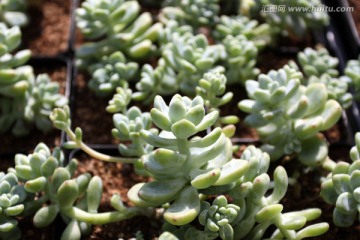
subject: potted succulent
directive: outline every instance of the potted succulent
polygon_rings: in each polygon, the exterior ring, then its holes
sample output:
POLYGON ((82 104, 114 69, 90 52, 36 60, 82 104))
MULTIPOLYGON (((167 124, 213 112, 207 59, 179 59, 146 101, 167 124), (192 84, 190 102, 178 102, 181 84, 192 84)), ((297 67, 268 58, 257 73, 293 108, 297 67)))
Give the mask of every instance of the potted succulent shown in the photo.
POLYGON ((0 62, 0 91, 2 131, 16 135, 30 134, 34 125, 42 130, 49 130, 52 125, 63 134, 58 144, 49 146, 37 140, 34 150, 22 149, 2 157, 15 160, 0 173, 0 238, 5 239, 20 239, 22 219, 31 218, 36 228, 45 228, 54 224, 60 239, 85 239, 89 235, 94 239, 301 239, 309 237, 325 238, 346 233, 350 238, 358 234, 355 226, 358 213, 358 188, 360 135, 353 136, 358 127, 348 128, 348 119, 354 118, 349 110, 356 95, 350 94, 349 87, 358 90, 360 61, 349 61, 343 75, 338 63, 344 60, 333 56, 325 47, 331 44, 311 31, 320 32, 329 22, 329 16, 324 12, 313 13, 289 12, 288 8, 321 7, 321 2, 316 0, 304 2, 274 0, 234 1, 215 0, 113 1, 102 0, 68 1, 65 6, 73 4, 70 32, 77 26, 80 39, 74 44, 74 35, 70 34, 68 45, 60 50, 41 53, 56 56, 32 60, 50 64, 52 59, 64 59, 69 69, 65 95, 59 94, 59 86, 44 75, 35 76, 31 67, 24 65, 31 56, 28 50, 14 51, 21 43, 21 29, 16 24, 31 22, 32 14, 27 19, 23 1, 8 1, 0 4, 0 62), (334 147, 345 145, 340 160, 335 156, 334 147), (311 204, 304 191, 310 192, 318 205, 311 204), (113 226, 111 234, 101 230, 102 226, 113 226), (272 63, 267 56, 281 61, 272 63), (85 125, 86 121, 94 122, 93 126, 85 125), (117 183, 127 185, 121 190, 117 183), (301 196, 307 200, 299 205, 301 196), (268 11, 269 5, 277 11, 268 11))

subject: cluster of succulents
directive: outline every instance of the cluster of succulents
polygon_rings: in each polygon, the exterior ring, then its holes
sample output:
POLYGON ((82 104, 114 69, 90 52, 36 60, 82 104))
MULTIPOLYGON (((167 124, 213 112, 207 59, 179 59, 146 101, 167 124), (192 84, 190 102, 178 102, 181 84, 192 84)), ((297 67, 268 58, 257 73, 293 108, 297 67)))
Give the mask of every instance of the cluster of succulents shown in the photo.
POLYGON ((308 47, 302 51, 297 54, 297 61, 299 65, 298 67, 296 63, 291 61, 289 64, 293 67, 299 69, 303 72, 304 76, 302 83, 306 85, 313 83, 323 83, 327 87, 328 91, 328 95, 330 99, 333 99, 340 103, 340 104, 345 110, 351 106, 353 99, 352 94, 348 91, 350 80, 345 76, 339 76, 339 73, 337 69, 339 61, 336 57, 332 57, 326 49, 322 47, 316 50, 308 47))
POLYGON ((348 61, 345 69, 344 72, 347 80, 354 89, 354 97, 358 100, 360 96, 360 54, 358 58, 359 59, 350 60, 348 61))
POLYGON ((21 43, 21 32, 19 27, 15 26, 8 28, 5 24, 0 22, 0 114, 0 122, 2 127, 0 132, 5 132, 11 129, 12 133, 17 136, 22 136, 28 134, 35 123, 37 128, 43 131, 48 131, 52 128, 52 124, 48 118, 53 108, 64 106, 67 102, 66 98, 59 93, 59 84, 51 81, 48 75, 41 75, 35 76, 34 71, 32 67, 24 64, 28 61, 31 56, 30 50, 21 50, 13 54, 12 53, 21 43))
POLYGON ((203 26, 213 25, 217 22, 218 14, 220 9, 219 4, 219 0, 166 0, 163 4, 164 8, 161 10, 160 17, 161 21, 165 23, 170 20, 175 20, 184 24, 188 24, 193 26, 196 28, 203 26))
POLYGON ((40 143, 36 147, 33 153, 28 155, 18 154, 15 157, 15 168, 9 168, 7 173, 0 172, 1 192, 0 202, 1 212, 1 222, 0 235, 2 239, 21 239, 21 232, 17 225, 17 220, 13 217, 20 216, 33 216, 33 222, 36 227, 41 228, 48 226, 60 215, 67 224, 67 226, 62 234, 61 239, 80 239, 82 235, 88 234, 92 224, 102 224, 117 221, 139 215, 147 214, 150 210, 146 209, 128 208, 124 206, 118 193, 112 196, 111 203, 115 210, 111 212, 98 213, 98 208, 100 203, 102 192, 102 182, 100 178, 96 176, 91 177, 90 174, 82 174, 74 178, 74 174, 77 167, 77 161, 73 158, 69 163, 65 163, 64 156, 60 148, 55 148, 52 153, 49 148, 44 144, 40 143))
POLYGON ((321 195, 326 202, 335 206, 333 213, 333 221, 336 226, 343 227, 348 227, 352 225, 359 216, 359 211, 360 197, 359 199, 360 187, 360 133, 356 133, 355 138, 356 146, 353 147, 350 152, 351 163, 340 161, 332 165, 332 171, 323 181, 321 187, 321 195))
POLYGON ((330 19, 324 8, 320 0, 300 1, 272 0, 256 0, 252 1, 243 1, 246 2, 255 2, 252 4, 241 4, 240 8, 240 12, 251 14, 251 13, 260 15, 273 29, 288 35, 303 36, 308 32, 308 29, 318 29, 325 25, 329 24, 330 19), (309 9, 315 9, 310 12, 309 9))
POLYGON ((216 40, 221 41, 229 35, 235 37, 240 35, 253 42, 257 48, 261 49, 270 44, 272 40, 272 34, 270 25, 264 23, 260 24, 257 20, 249 18, 241 15, 233 16, 222 15, 219 22, 216 26, 214 30, 212 35, 216 40))
POLYGON ((266 74, 260 74, 257 81, 249 79, 246 83, 246 89, 250 99, 246 99, 239 102, 239 108, 249 114, 244 121, 252 127, 256 128, 264 145, 261 147, 264 151, 269 152, 274 161, 285 154, 290 154, 297 153, 300 161, 307 165, 313 166, 320 165, 324 162, 328 154, 327 146, 323 137, 319 133, 332 127, 339 119, 342 113, 342 109, 339 103, 333 99, 329 99, 327 87, 321 83, 313 83, 306 85, 301 85, 302 73, 287 65, 277 71, 273 70, 266 74))
MULTIPOLYGON (((281 33, 294 37, 304 36, 309 28, 316 28, 327 24, 329 20, 325 12, 295 11, 289 16, 289 8, 321 7, 319 0, 304 1, 264 0, 234 1, 242 14, 230 16, 220 15, 237 9, 221 9, 229 2, 217 0, 113 0, 85 0, 76 11, 77 25, 84 37, 91 41, 76 49, 76 65, 91 74, 87 85, 98 97, 114 94, 106 110, 113 114, 112 136, 119 141, 118 150, 121 156, 110 156, 94 150, 83 141, 83 134, 80 128, 73 129, 70 111, 65 97, 59 94, 59 84, 51 82, 47 75, 34 75, 32 67, 23 66, 30 57, 30 51, 24 50, 13 53, 20 43, 21 33, 18 26, 10 27, 0 22, 0 131, 12 130, 17 136, 29 133, 28 125, 32 124, 47 132, 52 125, 66 133, 67 141, 60 146, 67 149, 79 149, 101 161, 133 164, 136 174, 149 177, 150 181, 141 182, 132 186, 127 194, 131 207, 126 206, 117 193, 109 200, 114 211, 99 213, 103 185, 100 177, 87 174, 76 174, 77 160, 67 160, 58 146, 52 152, 45 144, 39 144, 31 155, 19 154, 15 156, 15 166, 0 174, 0 239, 20 239, 21 231, 17 226, 19 217, 33 216, 33 224, 39 228, 50 226, 59 216, 67 225, 60 239, 80 239, 91 231, 91 226, 120 221, 141 215, 161 215, 164 222, 160 240, 185 239, 300 239, 319 236, 328 230, 329 223, 309 223, 321 216, 321 209, 313 208, 287 212, 282 203, 290 182, 286 168, 270 163, 287 154, 286 160, 296 158, 308 169, 321 167, 332 172, 322 180, 321 195, 327 203, 335 205, 333 217, 335 225, 345 227, 352 225, 358 216, 360 183, 360 132, 355 139, 357 144, 350 152, 352 163, 332 161, 328 155, 328 144, 322 132, 331 128, 352 103, 352 96, 348 91, 349 82, 359 90, 360 65, 358 60, 349 61, 343 77, 338 70, 339 60, 331 56, 324 47, 317 50, 307 48, 297 54, 297 62, 291 61, 282 68, 263 73, 257 67, 257 57, 260 51, 274 44, 274 37, 281 33), (240 120, 237 115, 224 116, 221 108, 230 103, 238 92, 226 90, 228 84, 244 87, 249 97, 240 101, 237 106, 247 114, 243 122, 256 129, 261 146, 238 146, 233 138, 236 132, 236 125, 240 120), (152 106, 149 112, 131 105, 133 99, 152 106), (157 6, 159 11, 155 17, 140 6, 157 6), (277 7, 277 11, 266 11, 265 6, 277 7), (173 96, 167 105, 164 95, 173 96)), ((24 2, 7 0, 0 3, 0 20, 21 10, 24 2)), ((142 233, 137 233, 137 239, 143 239, 142 233)))
POLYGON ((174 239, 191 239, 191 236, 196 236, 197 239, 215 239, 220 238, 224 240, 233 239, 263 239, 264 233, 271 225, 275 226, 270 239, 302 239, 308 237, 314 237, 326 232, 329 227, 328 223, 319 223, 307 226, 303 228, 306 223, 319 217, 321 213, 321 209, 306 209, 306 210, 282 213, 283 207, 279 202, 284 196, 287 190, 288 180, 286 172, 284 168, 280 166, 275 169, 274 176, 273 189, 270 195, 270 178, 266 172, 268 171, 270 160, 268 155, 253 146, 249 146, 244 152, 240 159, 234 161, 245 161, 247 166, 246 169, 233 184, 234 185, 215 189, 204 189, 203 194, 211 194, 223 192, 224 195, 220 195, 213 200, 212 204, 206 201, 202 201, 198 220, 204 229, 196 228, 188 224, 180 227, 176 227, 167 225, 163 228, 167 231, 159 239, 171 239, 164 236, 170 236, 174 239), (231 204, 225 196, 227 196, 232 200, 231 204))
POLYGON ((97 1, 88 1, 83 2, 81 7, 76 10, 77 25, 86 38, 91 39, 103 38, 103 40, 88 43, 83 45, 77 52, 81 64, 91 62, 91 58, 95 58, 95 62, 99 58, 107 54, 117 51, 122 51, 127 57, 131 58, 140 59, 148 55, 155 47, 153 43, 157 38, 161 28, 161 24, 153 24, 150 13, 142 13, 140 16, 140 6, 137 1, 127 1, 123 0, 109 1, 105 0, 97 1))

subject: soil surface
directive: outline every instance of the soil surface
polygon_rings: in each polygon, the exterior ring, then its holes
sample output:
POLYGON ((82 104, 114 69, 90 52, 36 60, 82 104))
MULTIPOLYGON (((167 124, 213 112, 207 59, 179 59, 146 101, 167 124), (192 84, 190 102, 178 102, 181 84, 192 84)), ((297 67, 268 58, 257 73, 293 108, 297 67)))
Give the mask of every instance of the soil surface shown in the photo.
POLYGON ((71 0, 45 0, 41 1, 32 1, 37 2, 28 7, 27 11, 30 21, 29 25, 23 28, 22 47, 30 49, 32 52, 33 56, 40 55, 53 56, 65 51, 68 47, 68 43, 70 32, 70 24, 71 0))
POLYGON ((116 144, 118 141, 112 137, 111 131, 114 127, 112 119, 112 114, 108 113, 106 109, 108 102, 113 96, 103 97, 99 97, 93 92, 88 88, 87 83, 89 79, 89 76, 82 74, 78 74, 76 78, 75 95, 75 100, 72 107, 73 116, 72 127, 74 131, 75 127, 80 127, 83 131, 83 139, 85 143, 96 144, 116 144))
MULTIPOLYGON (((94 176, 99 176, 103 182, 104 189, 99 212, 114 211, 114 209, 110 206, 109 202, 113 194, 119 193, 125 205, 130 206, 132 205, 127 198, 127 193, 130 188, 137 183, 148 181, 147 178, 139 176, 133 172, 133 165, 116 163, 107 163, 92 158, 82 153, 75 155, 79 162, 77 174, 85 173, 87 172, 94 176)), ((101 226, 94 226, 91 235, 83 239, 101 239, 106 240, 123 238, 124 239, 129 239, 135 236, 137 232, 142 232, 144 239, 153 239, 158 236, 161 225, 160 221, 152 218, 143 217, 139 216, 131 219, 101 226)))

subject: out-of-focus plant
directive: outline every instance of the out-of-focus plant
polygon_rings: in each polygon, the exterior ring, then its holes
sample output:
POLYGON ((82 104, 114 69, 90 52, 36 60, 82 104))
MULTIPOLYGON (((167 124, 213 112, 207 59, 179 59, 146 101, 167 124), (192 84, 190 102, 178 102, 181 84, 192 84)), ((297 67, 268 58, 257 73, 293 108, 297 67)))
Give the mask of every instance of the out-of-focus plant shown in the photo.
POLYGON ((337 69, 339 61, 336 57, 332 57, 329 53, 326 48, 320 48, 316 50, 312 48, 307 47, 302 51, 297 54, 297 59, 305 76, 308 77, 314 76, 319 77, 326 73, 332 77, 336 77, 340 74, 337 69))
POLYGON ((39 75, 35 78, 33 75, 33 71, 31 67, 22 67, 18 69, 24 70, 23 72, 25 80, 24 84, 27 88, 24 93, 17 95, 16 93, 8 97, 0 97, 1 108, 2 112, 0 118, 0 122, 4 124, 1 130, 3 133, 12 128, 12 133, 17 136, 21 136, 29 134, 34 124, 40 131, 49 132, 52 128, 52 124, 49 118, 49 116, 53 109, 57 107, 61 107, 67 104, 67 98, 61 94, 59 94, 59 84, 51 81, 48 75, 44 74, 39 75))
POLYGON ((172 36, 172 42, 168 42, 164 47, 162 51, 162 57, 158 60, 158 65, 155 69, 150 65, 144 65, 141 75, 141 80, 136 86, 138 92, 135 92, 133 96, 134 100, 142 100, 147 103, 151 102, 157 94, 166 95, 170 95, 175 93, 179 90, 190 95, 195 95, 195 89, 199 81, 206 72, 216 71, 223 68, 218 65, 221 59, 225 59, 226 55, 225 50, 223 45, 210 45, 203 34, 199 34, 195 36, 192 33, 188 32, 182 35, 176 31, 172 36))
POLYGON ((304 37, 308 30, 309 29, 320 29, 325 26, 329 24, 329 17, 326 11, 320 11, 324 8, 320 0, 301 0, 297 1, 277 0, 259 0, 262 7, 260 10, 262 12, 260 14, 271 27, 272 29, 276 29, 280 32, 287 34, 293 37, 304 37), (311 11, 294 11, 299 8, 308 9, 315 9, 311 11))
POLYGON ((31 55, 30 50, 21 50, 12 55, 12 53, 21 43, 21 35, 20 27, 16 26, 9 28, 4 24, 0 22, 0 70, 5 69, 17 67, 27 62, 31 55))
POLYGON ((209 26, 213 25, 217 22, 219 10, 220 10, 219 4, 219 0, 168 0, 163 3, 164 8, 162 9, 159 17, 161 21, 165 23, 170 20, 175 20, 180 22, 183 24, 188 24, 196 28, 203 26, 209 26))
POLYGON ((253 42, 249 41, 242 35, 235 36, 237 37, 227 36, 223 42, 227 55, 224 61, 224 65, 226 69, 226 76, 228 80, 228 84, 240 83, 244 84, 246 80, 256 78, 260 71, 256 66, 258 51, 253 42))
POLYGON ((136 1, 128 1, 122 0, 110 1, 106 0, 96 1, 87 0, 82 3, 81 7, 76 10, 76 14, 77 26, 86 38, 93 40, 92 42, 86 43, 79 47, 76 52, 76 63, 79 67, 87 70, 92 76, 89 86, 98 95, 109 95, 119 86, 123 87, 124 82, 133 79, 138 73, 138 64, 131 60, 142 60, 148 58, 156 49, 155 41, 157 40, 162 29, 162 24, 158 23, 154 24, 150 13, 146 12, 140 14, 140 4, 136 1))
POLYGON ((346 67, 344 70, 345 76, 346 74, 347 79, 351 85, 354 89, 354 96, 357 100, 360 99, 360 56, 359 54, 359 58, 354 60, 349 60, 346 65, 346 67))
POLYGON ((198 82, 205 73, 216 67, 216 63, 221 59, 225 58, 226 54, 223 45, 209 45, 209 44, 205 36, 201 34, 194 36, 191 34, 185 34, 181 36, 175 36, 173 42, 169 43, 162 53, 166 65, 170 66, 177 74, 176 78, 180 89, 185 93, 194 95, 195 88, 198 82))
POLYGON ((127 58, 134 59, 143 59, 150 55, 156 48, 154 42, 158 37, 163 25, 159 23, 154 24, 150 14, 146 12, 140 15, 140 6, 137 1, 130 1, 120 0, 110 1, 106 0, 96 1, 87 0, 82 3, 81 7, 76 10, 76 14, 77 26, 87 39, 102 39, 97 41, 86 43, 77 49, 76 53, 78 66, 85 68, 93 63, 95 63, 105 55, 109 55, 117 51, 121 51, 127 58))
POLYGON ((312 83, 306 86, 301 85, 302 74, 295 69, 286 66, 278 71, 272 70, 267 74, 261 74, 257 81, 253 80, 248 80, 245 85, 249 98, 238 103, 240 109, 250 114, 246 117, 245 122, 250 126, 256 128, 261 140, 264 144, 262 147, 263 150, 270 153, 273 161, 285 154, 290 154, 297 153, 299 159, 303 164, 311 166, 320 166, 325 160, 328 153, 328 149, 326 141, 320 132, 328 129, 334 125, 339 119, 342 113, 342 109, 339 103, 333 99, 329 99, 328 91, 325 85, 321 83, 312 83))
POLYGON ((170 21, 167 21, 164 27, 160 33, 159 38, 158 40, 161 48, 160 50, 164 49, 168 43, 172 42, 174 39, 187 33, 191 33, 191 35, 194 31, 192 26, 188 25, 181 25, 178 21, 172 20, 168 20, 170 21), (176 33, 178 34, 173 34, 176 33))
POLYGON ((352 225, 359 216, 360 192, 360 133, 356 133, 355 138, 356 146, 353 147, 350 152, 351 163, 341 161, 331 164, 331 173, 323 181, 321 188, 321 195, 326 202, 335 206, 333 213, 333 221, 336 226, 343 227, 348 227, 352 225))
POLYGON ((138 91, 133 94, 133 99, 138 101, 142 101, 148 104, 153 102, 154 97, 158 94, 165 95, 169 95, 175 93, 179 88, 178 83, 176 77, 176 72, 167 64, 163 58, 158 59, 158 64, 155 69, 151 65, 147 64, 144 65, 141 71, 140 81, 136 84, 136 88, 138 91))
POLYGON ((24 204, 23 204, 27 197, 27 193, 22 185, 19 185, 17 176, 13 173, 8 173, 0 172, 0 210, 1 208, 0 217, 0 239, 21 239, 21 231, 18 226, 18 221, 15 217, 19 215, 24 211, 24 204))
POLYGON ((21 33, 18 26, 7 28, 4 24, 0 23, 0 120, 1 128, 0 132, 5 132, 11 129, 13 134, 19 136, 28 134, 35 123, 37 128, 45 132, 51 129, 52 125, 48 118, 53 108, 64 106, 67 102, 65 97, 59 93, 59 84, 52 82, 47 75, 40 75, 35 77, 32 67, 28 66, 22 66, 30 57, 32 53, 28 50, 22 50, 14 54, 10 54, 21 44, 21 33))
POLYGON ((339 73, 337 69, 339 61, 336 57, 332 57, 325 48, 320 48, 316 50, 311 48, 307 48, 297 54, 297 59, 300 66, 299 68, 294 61, 290 61, 289 64, 293 67, 299 69, 303 72, 304 76, 302 82, 304 85, 308 85, 312 83, 323 83, 327 87, 329 99, 333 99, 339 102, 344 109, 345 109, 351 106, 353 97, 348 91, 348 85, 349 81, 347 77, 343 76, 339 77, 339 73))
POLYGON ((271 43, 272 37, 271 29, 269 25, 265 23, 259 24, 257 20, 247 18, 249 17, 239 15, 235 16, 229 16, 223 15, 220 19, 219 23, 217 23, 214 30, 212 34, 216 40, 221 42, 229 35, 235 37, 241 35, 247 38, 248 40, 253 42, 258 49, 262 49, 267 46, 271 43))
POLYGON ((24 26, 29 22, 28 18, 26 14, 26 10, 27 4, 25 0, 2 0, 0 3, 0 22, 3 22, 10 26, 24 26))
POLYGON ((308 79, 308 84, 315 83, 322 83, 327 87, 328 91, 328 98, 336 100, 341 105, 343 109, 346 109, 350 107, 352 103, 353 99, 353 98, 352 94, 348 92, 348 83, 346 79, 342 76, 337 78, 331 76, 327 74, 324 74, 319 77, 313 76, 308 79))
POLYGON ((88 84, 89 88, 93 91, 100 96, 104 96, 112 94, 117 87, 123 87, 128 85, 128 82, 134 78, 138 71, 138 64, 135 62, 127 62, 126 58, 121 52, 117 51, 108 56, 102 56, 98 62, 93 64, 89 67, 89 71, 92 76, 88 84))

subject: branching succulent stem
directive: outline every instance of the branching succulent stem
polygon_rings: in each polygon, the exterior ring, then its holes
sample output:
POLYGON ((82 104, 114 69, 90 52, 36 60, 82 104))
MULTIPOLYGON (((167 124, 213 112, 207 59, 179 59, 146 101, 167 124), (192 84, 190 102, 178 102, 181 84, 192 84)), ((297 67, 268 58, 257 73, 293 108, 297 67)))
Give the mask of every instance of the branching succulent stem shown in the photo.
POLYGON ((146 215, 143 210, 140 209, 136 207, 130 208, 129 208, 124 212, 115 211, 103 213, 89 213, 80 209, 76 207, 74 207, 62 212, 65 214, 69 217, 77 220, 81 222, 85 222, 89 223, 93 225, 99 225, 111 223, 120 221, 132 218, 132 217, 142 215, 146 215))
MULTIPOLYGON (((139 159, 137 158, 127 158, 112 156, 107 155, 99 152, 89 147, 88 145, 81 141, 76 143, 79 148, 89 155, 99 160, 101 160, 107 162, 133 163, 139 159)), ((65 131, 71 140, 76 142, 76 137, 74 132, 69 128, 68 127, 65 131)))

